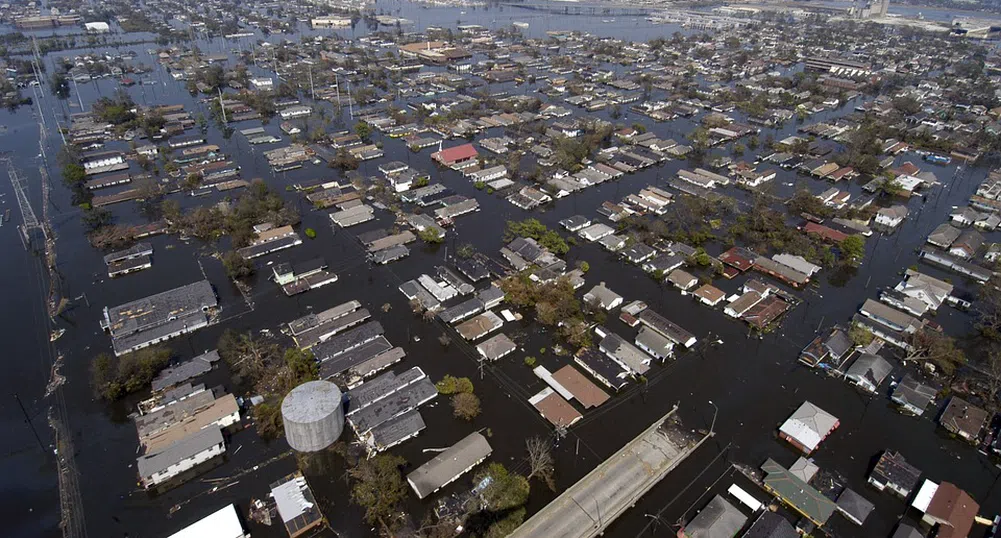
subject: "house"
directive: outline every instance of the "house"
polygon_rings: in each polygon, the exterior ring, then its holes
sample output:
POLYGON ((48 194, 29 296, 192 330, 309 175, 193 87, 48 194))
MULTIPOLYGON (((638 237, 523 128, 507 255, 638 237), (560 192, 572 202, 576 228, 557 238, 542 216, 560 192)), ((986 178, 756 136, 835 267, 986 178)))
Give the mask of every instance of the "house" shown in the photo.
POLYGON ((928 310, 935 311, 942 305, 953 292, 953 285, 949 283, 910 269, 905 272, 904 280, 896 285, 894 290, 906 296, 917 300, 924 304, 928 310))
POLYGON ((679 537, 688 538, 732 538, 741 530, 747 521, 747 517, 737 508, 717 494, 710 501, 689 523, 682 528, 679 537))
POLYGON ((300 117, 309 116, 312 111, 311 107, 304 105, 296 105, 281 110, 279 113, 280 117, 284 120, 300 117))
POLYGON ((980 506, 970 495, 953 484, 946 482, 938 484, 926 479, 910 505, 915 508, 923 514, 921 521, 928 525, 937 527, 936 538, 967 538, 970 534, 979 510, 980 506))
POLYGON ((908 214, 908 210, 906 206, 900 205, 896 205, 878 210, 875 219, 875 224, 889 228, 895 228, 901 224, 908 214))
POLYGON ((910 525, 902 522, 897 528, 891 538, 925 538, 925 534, 910 525))
POLYGON ((969 206, 954 209, 950 215, 950 219, 953 224, 960 227, 964 227, 969 226, 981 218, 981 214, 969 206))
POLYGON ((602 339, 599 343, 599 349, 625 370, 636 375, 644 375, 650 368, 651 357, 636 347, 629 343, 622 337, 601 326, 596 326, 593 331, 602 339))
POLYGON ((614 234, 615 230, 609 226, 602 223, 597 223, 581 229, 578 233, 579 236, 588 241, 595 242, 609 235, 614 234))
POLYGON ((208 427, 168 444, 158 451, 140 456, 137 461, 137 468, 141 483, 147 490, 161 484, 221 455, 225 452, 225 444, 221 431, 218 427, 208 427))
POLYGON ((948 223, 943 223, 936 228, 927 238, 928 243, 943 249, 947 249, 958 239, 962 232, 958 229, 948 223))
POLYGON ((445 166, 462 168, 475 164, 478 154, 477 149, 470 143, 439 150, 431 155, 432 159, 445 166))
POLYGON ((881 456, 868 478, 868 483, 880 491, 888 490, 902 498, 906 499, 918 484, 921 475, 921 471, 907 462, 899 452, 887 450, 881 456))
POLYGON ((709 284, 705 284, 694 291, 693 295, 697 297, 699 301, 713 308, 725 298, 725 292, 709 284))
POLYGON ((788 254, 776 254, 771 257, 773 261, 793 269, 798 272, 807 276, 812 276, 822 270, 821 266, 811 263, 806 260, 801 256, 788 254))
POLYGON ((918 416, 922 415, 929 405, 934 399, 937 393, 936 389, 923 383, 908 373, 900 382, 891 394, 891 400, 901 406, 902 410, 908 413, 918 416))
POLYGON ((763 300, 763 296, 758 291, 748 291, 728 304, 724 309, 724 313, 729 316, 739 319, 752 307, 763 300))
POLYGON ((201 537, 224 538, 250 538, 250 534, 246 533, 235 505, 230 504, 176 532, 167 538, 197 538, 201 537))
POLYGON ((851 489, 847 488, 838 496, 837 503, 837 509, 848 519, 857 525, 861 526, 874 509, 873 503, 869 501, 851 489))
POLYGON ((806 401, 779 427, 779 436, 807 455, 811 454, 830 433, 839 426, 839 420, 810 402, 806 401))
POLYGON ((896 331, 909 334, 915 332, 921 325, 921 321, 907 314, 872 299, 867 299, 859 311, 864 316, 874 320, 896 331))
POLYGON ((566 229, 572 233, 576 233, 592 224, 589 218, 579 215, 575 215, 559 221, 559 223, 566 229))
POLYGON ((743 534, 741 538, 799 538, 800 534, 796 530, 783 516, 769 510, 764 510, 754 522, 748 530, 743 534))
POLYGON ((492 449, 487 440, 482 434, 475 432, 470 434, 413 471, 407 475, 407 481, 419 498, 423 499, 454 481, 484 460, 492 453, 492 449))
POLYGON ((975 230, 966 230, 954 241, 948 251, 952 255, 962 259, 967 260, 974 257, 984 242, 984 236, 975 230))
POLYGON ((981 216, 981 218, 974 222, 973 226, 979 230, 988 231, 995 231, 1001 223, 1001 216, 995 213, 990 213, 981 216))
POLYGON ((270 484, 270 497, 274 499, 278 517, 283 523, 290 538, 300 538, 307 535, 310 531, 324 524, 325 520, 318 506, 312 491, 301 472, 297 472, 285 476, 270 484))
POLYGON ((687 291, 698 284, 698 278, 681 269, 676 269, 669 274, 666 281, 672 284, 683 291, 687 291))
POLYGON ((623 301, 623 297, 617 294, 606 287, 604 282, 601 282, 583 296, 583 300, 587 303, 601 308, 607 311, 609 311, 619 306, 623 301))
POLYGON ((834 364, 840 364, 842 359, 853 349, 854 343, 845 331, 835 327, 827 337, 819 336, 801 352, 799 360, 802 363, 812 367, 815 367, 825 360, 834 364))
POLYGON ((989 417, 987 411, 972 405, 957 396, 953 396, 939 418, 939 424, 948 431, 974 443, 978 441, 981 433, 986 424, 989 417))
POLYGON ((661 361, 673 356, 674 342, 647 326, 640 327, 640 329, 634 341, 637 347, 661 361))
POLYGON ((815 525, 823 526, 833 514, 837 506, 820 492, 771 459, 768 459, 761 467, 765 474, 763 481, 764 488, 777 497, 785 504, 807 519, 815 525))
POLYGON ((869 392, 874 394, 882 383, 892 370, 891 364, 883 358, 877 355, 866 353, 862 353, 848 369, 845 377, 857 386, 869 392))

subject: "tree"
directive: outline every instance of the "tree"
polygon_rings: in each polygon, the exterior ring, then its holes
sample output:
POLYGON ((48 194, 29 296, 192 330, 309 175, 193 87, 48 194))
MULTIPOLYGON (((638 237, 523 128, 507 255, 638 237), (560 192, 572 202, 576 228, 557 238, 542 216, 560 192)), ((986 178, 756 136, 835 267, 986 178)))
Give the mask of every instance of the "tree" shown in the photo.
POLYGON ((152 346, 119 356, 114 356, 103 353, 98 355, 91 363, 91 385, 96 395, 103 399, 111 401, 117 400, 127 395, 147 388, 155 376, 169 364, 171 352, 168 348, 157 346, 152 346))
POLYGON ((853 266, 860 265, 865 254, 865 249, 864 238, 860 235, 856 234, 848 237, 843 240, 840 245, 840 249, 843 261, 853 266))
POLYGON ((524 508, 517 508, 519 509, 508 512, 504 518, 491 524, 484 538, 503 538, 511 534, 524 522, 526 511, 524 508))
POLYGON ((284 432, 280 401, 273 401, 269 402, 263 402, 253 407, 253 415, 258 435, 265 440, 271 440, 276 439, 281 436, 284 432))
POLYGON ((372 133, 372 128, 367 122, 363 121, 359 121, 354 128, 356 135, 363 140, 368 141, 372 133))
POLYGON ((248 278, 254 274, 256 270, 254 263, 241 255, 236 250, 232 250, 224 254, 222 260, 228 276, 232 279, 238 280, 248 278))
POLYGON ((471 394, 475 391, 471 380, 467 377, 457 378, 450 375, 445 375, 442 379, 435 384, 439 393, 445 395, 460 394, 464 393, 471 394))
POLYGON ((418 235, 421 239, 427 243, 434 244, 441 244, 444 240, 444 235, 436 228, 429 227, 420 231, 418 235))
POLYGON ((956 347, 954 339, 938 331, 927 328, 922 328, 908 336, 907 341, 910 349, 903 360, 907 361, 924 362, 932 365, 945 375, 950 376, 954 373, 957 367, 966 363, 966 357, 962 350, 956 347))
POLYGON ((355 170, 359 167, 360 163, 359 159, 342 147, 337 152, 334 159, 330 163, 330 167, 346 171, 349 170, 355 170))
POLYGON ((528 460, 530 471, 527 479, 538 478, 544 482, 551 490, 556 491, 554 474, 555 470, 554 461, 549 443, 544 439, 540 437, 533 437, 526 440, 526 448, 528 455, 528 460))
POLYGON ((83 166, 75 163, 70 163, 65 165, 62 171, 62 174, 64 182, 67 186, 72 187, 82 183, 86 180, 86 171, 83 166))
POLYGON ((113 220, 113 215, 108 209, 98 207, 100 208, 96 208, 86 209, 83 214, 82 220, 87 229, 92 232, 111 224, 113 220))
POLYGON ((976 327, 986 338, 996 341, 1001 340, 1001 277, 992 276, 990 280, 981 287, 978 293, 978 299, 974 304, 974 310, 977 317, 976 327))
POLYGON ((464 420, 470 421, 479 415, 481 411, 480 399, 476 395, 469 392, 461 392, 454 395, 451 400, 451 404, 453 409, 453 413, 456 418, 460 418, 464 420))
POLYGON ((477 473, 474 478, 474 484, 488 484, 481 490, 481 497, 484 503, 483 508, 496 512, 523 506, 528 498, 530 491, 530 484, 524 476, 512 473, 501 463, 491 463, 487 468, 477 473))
POLYGON ((404 499, 407 493, 407 487, 399 470, 407 464, 404 459, 398 456, 386 453, 381 453, 371 459, 364 459, 348 470, 348 474, 354 481, 351 493, 352 501, 365 509, 365 518, 371 524, 378 524, 386 534, 391 533, 396 526, 393 518, 397 511, 399 503, 404 499))

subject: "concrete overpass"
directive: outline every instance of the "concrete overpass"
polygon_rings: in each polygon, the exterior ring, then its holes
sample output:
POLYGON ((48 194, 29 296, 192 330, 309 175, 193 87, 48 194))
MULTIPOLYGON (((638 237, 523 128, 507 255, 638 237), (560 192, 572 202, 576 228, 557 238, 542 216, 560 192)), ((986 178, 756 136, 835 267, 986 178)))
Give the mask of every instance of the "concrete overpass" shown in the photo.
POLYGON ((677 404, 671 411, 652 425, 524 523, 509 538, 592 538, 602 534, 611 523, 637 501, 713 434, 702 436, 693 435, 671 420, 677 409, 677 404))

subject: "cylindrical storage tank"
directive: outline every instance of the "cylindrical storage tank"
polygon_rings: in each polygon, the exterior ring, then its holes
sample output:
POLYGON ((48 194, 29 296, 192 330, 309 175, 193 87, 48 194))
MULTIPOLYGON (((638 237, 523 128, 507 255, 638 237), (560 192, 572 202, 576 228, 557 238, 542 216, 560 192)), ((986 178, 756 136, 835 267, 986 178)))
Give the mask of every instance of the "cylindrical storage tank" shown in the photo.
POLYGON ((315 452, 326 448, 335 442, 343 432, 344 418, 341 393, 337 386, 327 381, 309 381, 295 388, 285 397, 281 408, 287 442, 293 449, 303 452, 315 452))

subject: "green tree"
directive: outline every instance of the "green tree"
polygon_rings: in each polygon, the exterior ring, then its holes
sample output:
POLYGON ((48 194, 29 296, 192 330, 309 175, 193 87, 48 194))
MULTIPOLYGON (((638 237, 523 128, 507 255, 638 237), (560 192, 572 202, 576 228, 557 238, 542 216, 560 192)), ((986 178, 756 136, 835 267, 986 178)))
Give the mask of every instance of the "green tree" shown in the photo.
POLYGON ((356 135, 363 140, 367 141, 370 139, 372 132, 372 128, 367 122, 363 121, 359 121, 354 128, 356 135))
POLYGON ((371 459, 361 459, 356 466, 348 470, 348 474, 354 481, 351 493, 352 501, 365 509, 365 518, 370 524, 379 525, 385 534, 391 534, 394 529, 392 523, 399 504, 407 495, 407 487, 400 470, 407 462, 398 456, 382 452, 371 459))
POLYGON ((106 400, 113 401, 135 392, 147 389, 155 376, 169 364, 171 352, 168 348, 157 346, 152 346, 119 356, 114 356, 103 353, 98 355, 91 363, 91 385, 96 395, 106 400))
POLYGON ((83 166, 75 163, 69 163, 63 167, 62 173, 63 181, 67 186, 72 187, 81 184, 86 181, 86 171, 83 166))
POLYGON ((860 235, 851 235, 843 240, 840 245, 840 249, 843 261, 854 266, 860 265, 865 255, 865 247, 864 238, 860 235))
POLYGON ((256 270, 255 264, 250 260, 244 257, 234 250, 231 250, 224 254, 222 260, 228 276, 232 279, 240 280, 248 278, 254 274, 256 270))
POLYGON ((440 394, 446 395, 459 394, 464 393, 471 394, 475 391, 471 380, 467 377, 458 378, 450 375, 445 375, 442 379, 437 382, 435 386, 440 394))
POLYGON ((421 239, 427 243, 434 244, 441 244, 444 240, 444 235, 436 228, 429 227, 420 231, 418 235, 421 239))
POLYGON ((487 468, 478 472, 474 478, 474 484, 480 484, 489 478, 488 483, 481 493, 485 509, 495 512, 507 510, 519 507, 526 503, 530 492, 530 484, 524 476, 510 472, 502 463, 491 463, 487 468))

